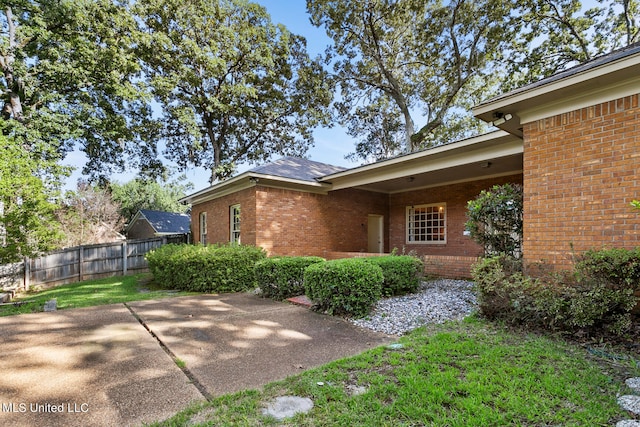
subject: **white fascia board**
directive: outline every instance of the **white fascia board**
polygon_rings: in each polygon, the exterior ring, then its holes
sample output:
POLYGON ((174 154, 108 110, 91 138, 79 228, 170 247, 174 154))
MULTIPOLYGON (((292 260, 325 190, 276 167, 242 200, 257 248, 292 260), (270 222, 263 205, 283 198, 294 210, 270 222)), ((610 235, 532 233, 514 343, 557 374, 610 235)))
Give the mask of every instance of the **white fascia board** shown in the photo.
POLYGON ((245 189, 253 187, 257 185, 278 188, 321 193, 326 193, 330 187, 329 184, 289 178, 251 172, 246 172, 233 178, 216 184, 180 200, 184 203, 198 204, 232 194, 245 189))
POLYGON ((522 140, 503 131, 498 131, 432 149, 372 164, 331 175, 322 178, 322 181, 332 182, 332 190, 361 186, 383 181, 434 171, 521 153, 523 152, 523 144, 522 140))
POLYGON ((540 103, 536 98, 548 96, 555 92, 564 90, 568 90, 573 86, 587 83, 590 81, 601 80, 599 85, 594 84, 594 91, 604 91, 603 86, 603 80, 607 80, 607 76, 610 76, 610 83, 616 85, 620 80, 615 74, 624 75, 623 81, 636 79, 634 68, 640 67, 640 55, 635 55, 616 61, 558 80, 520 92, 517 92, 512 95, 507 95, 492 102, 491 101, 472 108, 474 116, 478 117, 497 110, 504 110, 503 113, 519 113, 519 111, 512 111, 513 107, 518 105, 520 110, 527 110, 539 107, 540 103))

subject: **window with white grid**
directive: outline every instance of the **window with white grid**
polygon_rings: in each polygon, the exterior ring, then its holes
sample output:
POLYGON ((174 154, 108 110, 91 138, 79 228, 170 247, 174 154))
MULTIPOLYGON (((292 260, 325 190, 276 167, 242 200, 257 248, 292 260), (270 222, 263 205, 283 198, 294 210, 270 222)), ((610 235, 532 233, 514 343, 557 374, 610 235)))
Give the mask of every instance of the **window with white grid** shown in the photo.
POLYGON ((230 206, 230 242, 235 243, 240 243, 240 228, 241 224, 240 222, 241 218, 240 213, 240 204, 236 205, 230 206))
POLYGON ((207 216, 206 212, 201 212, 199 215, 200 243, 204 245, 208 244, 207 243, 207 216))
POLYGON ((446 203, 440 203, 438 204, 420 205, 407 207, 406 211, 407 227, 407 234, 406 239, 407 243, 418 244, 441 244, 446 243, 446 203))

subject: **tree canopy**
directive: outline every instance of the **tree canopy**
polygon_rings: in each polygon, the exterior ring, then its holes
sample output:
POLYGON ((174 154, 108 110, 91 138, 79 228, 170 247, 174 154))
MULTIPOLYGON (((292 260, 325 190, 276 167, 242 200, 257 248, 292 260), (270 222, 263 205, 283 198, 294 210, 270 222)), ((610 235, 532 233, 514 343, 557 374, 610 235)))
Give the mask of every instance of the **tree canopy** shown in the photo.
POLYGON ((271 154, 302 155, 313 141, 312 130, 317 124, 326 124, 328 119, 326 111, 331 99, 330 86, 320 63, 308 57, 304 38, 290 33, 283 25, 273 25, 264 7, 241 0, 198 0, 187 2, 176 0, 139 0, 134 11, 139 18, 141 34, 136 52, 142 63, 152 94, 162 109, 162 116, 155 121, 158 134, 167 144, 165 154, 184 169, 189 165, 202 166, 211 171, 211 182, 228 177, 240 162, 266 161, 271 154))
POLYGON ((459 139, 483 131, 485 126, 471 116, 470 107, 498 93, 510 90, 639 40, 640 3, 629 0, 599 1, 595 6, 587 9, 577 0, 307 0, 307 8, 313 24, 324 29, 332 41, 324 60, 339 83, 340 94, 334 103, 336 119, 357 140, 356 151, 348 157, 373 160, 459 139))
POLYGON ((179 181, 159 181, 147 179, 137 178, 124 183, 115 182, 110 184, 111 196, 114 201, 119 204, 121 214, 128 222, 141 209, 148 209, 168 212, 183 213, 187 211, 190 206, 181 204, 178 200, 186 196, 186 192, 193 189, 191 184, 184 184, 179 181))

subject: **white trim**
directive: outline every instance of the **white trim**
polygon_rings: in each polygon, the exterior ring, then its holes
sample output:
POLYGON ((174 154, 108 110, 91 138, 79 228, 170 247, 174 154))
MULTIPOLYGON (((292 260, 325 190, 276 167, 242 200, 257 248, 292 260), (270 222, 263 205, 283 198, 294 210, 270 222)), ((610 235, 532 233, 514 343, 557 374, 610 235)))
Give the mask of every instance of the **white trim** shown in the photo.
POLYGON ((448 214, 447 205, 444 201, 440 203, 433 203, 416 205, 406 206, 405 213, 405 243, 408 245, 447 245, 447 218, 448 214), (410 211, 419 208, 429 208, 431 207, 437 207, 442 209, 444 218, 443 217, 444 224, 441 226, 433 226, 429 227, 425 224, 422 228, 427 228, 442 227, 443 240, 428 240, 422 241, 410 240, 410 232, 411 228, 410 211))
POLYGON ((198 216, 199 224, 199 243, 205 245, 207 244, 207 212, 205 211, 201 211, 198 216))
MULTIPOLYGON (((640 65, 640 55, 632 55, 585 71, 523 91, 517 91, 513 95, 508 95, 475 107, 471 110, 476 117, 489 112, 511 106, 519 103, 532 102, 534 98, 539 97, 563 90, 564 89, 569 89, 573 86, 587 83, 592 80, 601 79, 601 85, 593 83, 595 87, 604 86, 608 86, 611 81, 607 79, 607 75, 618 74, 623 74, 622 80, 631 80, 635 78, 636 74, 634 68, 640 65)), ((619 77, 614 80, 620 81, 619 77)), ((503 111, 509 113, 512 111, 503 111)))
POLYGON ((561 97, 554 102, 546 104, 527 110, 518 113, 520 119, 520 123, 523 124, 547 118, 611 101, 640 93, 640 80, 636 78, 632 78, 618 83, 612 86, 597 86, 593 91, 585 93, 580 93, 570 97, 561 97))
POLYGON ((232 243, 236 243, 241 244, 241 205, 239 204, 229 205, 229 241, 232 243), (235 223, 236 215, 236 210, 238 220, 237 224, 238 228, 235 228, 236 222, 235 223), (235 236, 237 233, 237 239, 235 236))

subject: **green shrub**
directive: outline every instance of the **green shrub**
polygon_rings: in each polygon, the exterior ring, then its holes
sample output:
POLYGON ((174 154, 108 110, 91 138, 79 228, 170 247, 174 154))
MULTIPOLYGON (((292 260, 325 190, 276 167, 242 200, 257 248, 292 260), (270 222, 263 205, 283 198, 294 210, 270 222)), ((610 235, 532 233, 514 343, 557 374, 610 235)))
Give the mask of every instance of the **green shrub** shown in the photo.
POLYGON ((501 253, 505 253, 513 257, 520 258, 522 251, 523 219, 523 190, 521 184, 494 185, 490 190, 483 190, 477 198, 468 202, 467 209, 468 220, 465 225, 470 234, 471 238, 484 247, 485 255, 497 255, 501 253))
POLYGON ((366 258, 367 261, 379 266, 382 270, 384 279, 382 287, 382 296, 388 296, 402 295, 408 293, 415 292, 419 287, 424 270, 424 264, 419 258, 406 255, 400 256, 385 256, 366 258))
POLYGON ((165 286, 176 289, 206 292, 234 292, 244 290, 256 286, 254 271, 255 263, 266 256, 263 250, 254 246, 234 245, 165 245, 147 254, 146 258, 155 280, 165 286))
POLYGON ((594 250, 589 250, 580 256, 576 265, 576 271, 580 277, 591 278, 606 283, 609 287, 622 288, 631 288, 640 289, 640 248, 631 250, 616 248, 612 249, 594 250))
POLYGON ((336 260, 313 264, 306 268, 304 275, 305 289, 306 296, 313 301, 316 309, 333 314, 344 314, 359 317, 366 315, 374 304, 380 299, 383 280, 382 268, 363 259, 354 258, 336 260))
MULTIPOLYGON (((633 294, 633 287, 616 275, 617 284, 602 279, 602 269, 592 266, 572 272, 550 274, 542 279, 533 279, 522 274, 519 267, 519 262, 504 255, 482 259, 472 268, 472 275, 476 283, 480 312, 490 319, 498 319, 517 324, 526 323, 566 332, 604 330, 617 334, 623 334, 631 325, 630 313, 637 303, 637 299, 633 294), (597 274, 591 275, 594 270, 597 274)), ((591 260, 598 257, 591 254, 586 257, 591 260)))
POLYGON ((261 290, 263 297, 281 300, 300 295, 305 293, 304 284, 304 271, 309 265, 326 261, 322 258, 318 257, 272 257, 260 261, 256 263, 255 272, 257 283, 261 290))

